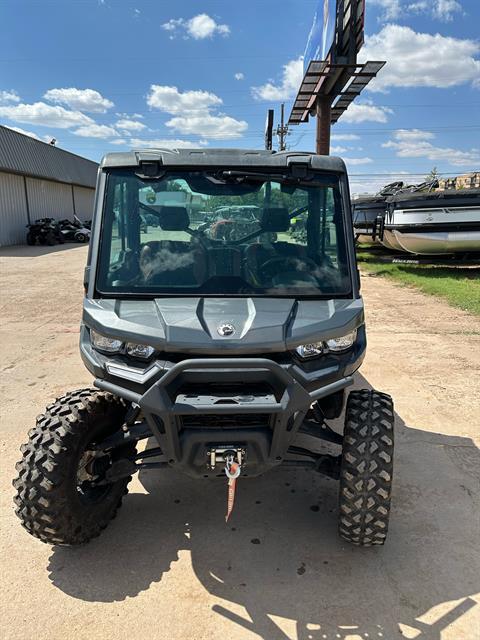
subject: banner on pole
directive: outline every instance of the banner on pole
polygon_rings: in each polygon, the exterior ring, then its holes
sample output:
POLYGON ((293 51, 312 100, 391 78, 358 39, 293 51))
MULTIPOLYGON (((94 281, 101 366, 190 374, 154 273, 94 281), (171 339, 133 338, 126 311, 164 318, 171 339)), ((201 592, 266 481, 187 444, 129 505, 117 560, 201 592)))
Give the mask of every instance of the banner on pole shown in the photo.
POLYGON ((337 0, 318 0, 311 31, 310 31, 304 55, 304 70, 305 72, 311 60, 325 60, 329 53, 334 42, 336 25, 337 0))

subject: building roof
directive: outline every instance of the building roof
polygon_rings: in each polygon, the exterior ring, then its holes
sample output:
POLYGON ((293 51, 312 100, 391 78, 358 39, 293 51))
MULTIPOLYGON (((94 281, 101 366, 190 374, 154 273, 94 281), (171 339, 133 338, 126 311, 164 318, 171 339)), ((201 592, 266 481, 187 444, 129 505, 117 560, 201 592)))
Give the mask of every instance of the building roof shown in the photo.
POLYGON ((54 146, 0 125, 0 171, 13 173, 87 187, 95 188, 98 167, 97 163, 54 146))

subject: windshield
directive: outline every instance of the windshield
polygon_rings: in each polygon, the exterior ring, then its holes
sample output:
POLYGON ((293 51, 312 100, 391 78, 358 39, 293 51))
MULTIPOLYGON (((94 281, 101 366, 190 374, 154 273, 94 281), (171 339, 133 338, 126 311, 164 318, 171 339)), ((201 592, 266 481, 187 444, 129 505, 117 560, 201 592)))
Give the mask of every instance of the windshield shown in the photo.
POLYGON ((245 175, 238 171, 167 171, 155 179, 141 178, 132 171, 121 170, 108 173, 96 289, 101 293, 170 296, 176 295, 215 296, 256 295, 304 297, 325 297, 349 295, 351 287, 345 244, 344 222, 337 177, 314 174, 303 180, 253 170, 245 175))

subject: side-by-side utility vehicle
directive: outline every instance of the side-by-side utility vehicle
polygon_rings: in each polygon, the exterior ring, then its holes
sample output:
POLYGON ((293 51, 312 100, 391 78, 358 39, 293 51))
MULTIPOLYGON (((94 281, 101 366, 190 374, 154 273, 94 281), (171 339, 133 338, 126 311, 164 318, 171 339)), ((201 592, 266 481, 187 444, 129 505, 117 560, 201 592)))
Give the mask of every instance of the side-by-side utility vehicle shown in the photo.
POLYGON ((235 485, 281 467, 303 467, 339 480, 339 534, 356 545, 381 545, 386 539, 390 506, 393 457, 393 403, 388 395, 369 389, 347 391, 364 357, 366 346, 364 311, 355 256, 348 178, 342 160, 306 153, 203 149, 143 151, 107 155, 100 165, 91 240, 85 276, 85 295, 80 337, 81 356, 97 387, 73 392, 54 401, 38 419, 17 466, 17 513, 28 532, 51 544, 80 544, 98 535, 115 515, 133 473, 138 470, 171 467, 202 483, 204 478, 228 478, 228 517, 233 506, 235 485), (206 222, 216 225, 226 210, 252 211, 248 225, 239 217, 228 216, 228 233, 215 233, 206 222), (345 407, 344 433, 327 423, 341 415, 345 407), (145 214, 159 221, 145 232, 142 221, 145 214), (188 197, 168 196, 183 191, 188 197))

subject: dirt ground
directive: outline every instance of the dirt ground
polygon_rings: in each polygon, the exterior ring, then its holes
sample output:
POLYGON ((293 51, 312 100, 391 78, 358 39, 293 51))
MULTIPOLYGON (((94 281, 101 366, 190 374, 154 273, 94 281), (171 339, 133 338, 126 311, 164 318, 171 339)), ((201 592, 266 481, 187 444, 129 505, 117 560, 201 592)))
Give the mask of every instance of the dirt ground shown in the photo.
POLYGON ((479 520, 480 472, 480 321, 433 299, 370 275, 362 278, 367 311, 369 350, 356 385, 371 386, 393 394, 396 410, 396 471, 390 536, 385 548, 357 549, 344 544, 336 536, 337 483, 307 471, 278 471, 262 478, 240 482, 236 508, 228 527, 224 525, 225 485, 215 482, 195 483, 171 471, 145 472, 134 481, 118 517, 103 535, 82 548, 52 548, 28 536, 13 513, 11 481, 19 447, 43 406, 66 391, 92 384, 80 360, 77 345, 86 247, 49 248, 21 247, 0 250, 1 364, 1 545, 2 555, 1 635, 4 640, 171 639, 247 640, 251 638, 314 640, 391 640, 402 637, 426 640, 473 640, 480 638, 480 535, 479 520))

